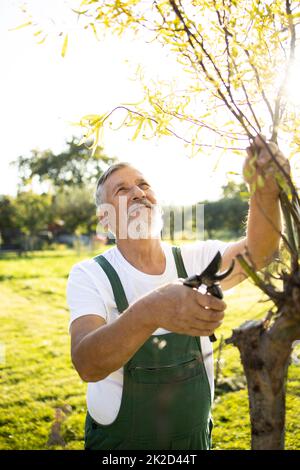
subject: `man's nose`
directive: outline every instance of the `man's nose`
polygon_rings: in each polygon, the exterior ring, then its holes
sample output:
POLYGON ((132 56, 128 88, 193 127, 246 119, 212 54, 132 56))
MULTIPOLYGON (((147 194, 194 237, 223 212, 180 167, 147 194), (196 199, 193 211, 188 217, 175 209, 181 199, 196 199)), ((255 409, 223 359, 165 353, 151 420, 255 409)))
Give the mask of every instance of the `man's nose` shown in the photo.
POLYGON ((139 186, 135 185, 132 189, 132 199, 134 200, 144 198, 146 197, 146 195, 145 193, 139 186))

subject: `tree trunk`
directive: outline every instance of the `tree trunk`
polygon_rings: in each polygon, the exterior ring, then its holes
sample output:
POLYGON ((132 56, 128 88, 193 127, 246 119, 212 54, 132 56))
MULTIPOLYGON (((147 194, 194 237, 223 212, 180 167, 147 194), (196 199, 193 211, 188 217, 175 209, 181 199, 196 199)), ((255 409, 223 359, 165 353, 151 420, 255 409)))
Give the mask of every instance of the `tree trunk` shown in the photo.
MULTIPOLYGON (((247 378, 249 398, 251 426, 252 430, 251 437, 251 446, 252 450, 269 450, 284 449, 285 429, 285 377, 280 377, 278 381, 279 389, 274 391, 272 380, 266 369, 260 374, 248 374, 247 378), (260 391, 261 384, 263 384, 264 389, 262 394, 260 391)), ((285 366, 287 371, 287 363, 285 366)))
POLYGON ((286 379, 289 362, 292 341, 286 334, 291 328, 290 322, 285 319, 277 319, 271 329, 266 330, 263 321, 248 321, 233 331, 232 337, 225 342, 232 343, 238 347, 247 381, 250 410, 251 430, 251 450, 275 450, 284 449, 285 425, 285 407, 286 379))

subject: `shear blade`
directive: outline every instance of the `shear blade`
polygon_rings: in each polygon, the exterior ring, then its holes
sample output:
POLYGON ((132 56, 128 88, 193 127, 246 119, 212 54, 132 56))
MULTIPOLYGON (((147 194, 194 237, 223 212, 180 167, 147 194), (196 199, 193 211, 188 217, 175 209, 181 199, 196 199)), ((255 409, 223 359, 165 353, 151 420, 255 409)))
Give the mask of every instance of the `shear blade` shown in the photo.
POLYGON ((211 262, 207 267, 201 274, 201 278, 205 279, 209 279, 211 281, 219 281, 227 277, 232 271, 234 267, 234 260, 232 260, 232 262, 229 268, 225 271, 219 274, 217 274, 220 268, 222 258, 220 253, 219 250, 211 262))

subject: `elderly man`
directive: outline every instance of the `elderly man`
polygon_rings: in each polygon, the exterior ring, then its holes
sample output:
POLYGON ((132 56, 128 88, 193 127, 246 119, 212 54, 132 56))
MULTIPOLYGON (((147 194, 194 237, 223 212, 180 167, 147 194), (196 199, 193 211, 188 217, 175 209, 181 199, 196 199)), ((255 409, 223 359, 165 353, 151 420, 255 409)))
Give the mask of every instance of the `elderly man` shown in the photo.
MULTIPOLYGON (((267 265, 279 246, 281 223, 278 198, 279 190, 270 168, 270 158, 262 138, 258 136, 254 144, 259 156, 253 153, 254 147, 249 147, 244 167, 245 181, 252 187, 260 173, 265 173, 266 184, 256 190, 250 199, 246 238, 229 244, 218 240, 200 241, 184 245, 179 250, 160 240, 161 217, 154 192, 149 182, 137 169, 126 163, 111 166, 98 181, 96 196, 100 222, 115 234, 117 245, 94 259, 82 261, 73 267, 68 280, 67 295, 71 314, 70 325, 72 361, 80 377, 87 383, 87 413, 85 425, 85 449, 107 450, 126 449, 166 450, 171 449, 210 449, 212 428, 211 407, 213 396, 213 374, 212 347, 209 337, 222 323, 226 306, 223 301, 204 292, 183 285, 182 278, 201 272, 219 251, 222 256, 222 270, 228 268, 236 254, 248 251, 258 270, 267 265)), ((230 276, 221 282, 221 287, 225 290, 237 284, 247 277, 237 262, 230 276)), ((288 163, 273 144, 273 150, 284 165, 288 163)))

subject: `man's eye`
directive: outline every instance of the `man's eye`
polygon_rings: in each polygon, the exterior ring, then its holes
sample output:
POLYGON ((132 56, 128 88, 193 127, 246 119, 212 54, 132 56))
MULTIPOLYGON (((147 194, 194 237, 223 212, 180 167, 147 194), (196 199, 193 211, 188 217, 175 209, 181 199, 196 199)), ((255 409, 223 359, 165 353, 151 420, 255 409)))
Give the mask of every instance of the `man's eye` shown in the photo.
POLYGON ((122 187, 120 187, 117 191, 118 194, 120 191, 123 191, 127 189, 128 188, 122 187))
POLYGON ((140 186, 146 188, 146 189, 150 187, 147 183, 141 183, 140 186))

